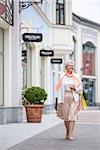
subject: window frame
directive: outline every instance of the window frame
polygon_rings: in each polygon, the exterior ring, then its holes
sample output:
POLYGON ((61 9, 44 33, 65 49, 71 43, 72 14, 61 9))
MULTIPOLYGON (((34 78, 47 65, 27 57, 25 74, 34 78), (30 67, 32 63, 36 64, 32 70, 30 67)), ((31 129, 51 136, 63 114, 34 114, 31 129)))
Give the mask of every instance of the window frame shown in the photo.
MULTIPOLYGON (((93 52, 94 55, 94 62, 93 61, 94 71, 93 71, 93 74, 90 73, 90 76, 95 76, 95 74, 96 72, 95 72, 95 53, 96 53, 96 47, 91 42, 86 42, 85 44, 83 44, 83 52, 82 52, 84 54, 87 53, 86 57, 87 56, 87 64, 89 62, 91 64, 91 59, 90 58, 91 53, 93 52)), ((89 74, 87 74, 85 70, 87 68, 87 71, 89 71, 91 67, 89 66, 88 68, 85 63, 85 69, 84 66, 83 66, 83 75, 89 75, 89 74)), ((83 57, 83 56, 82 57, 83 57)), ((83 58, 82 58, 83 59, 83 58)), ((84 64, 83 65, 84 65, 84 64)))
POLYGON ((56 0, 56 23, 57 25, 65 25, 65 0, 63 0, 63 3, 58 2, 58 0, 56 0), (63 14, 63 16, 62 15, 63 14), (64 17, 62 18, 62 17, 64 17), (63 20, 62 20, 63 19, 63 20))

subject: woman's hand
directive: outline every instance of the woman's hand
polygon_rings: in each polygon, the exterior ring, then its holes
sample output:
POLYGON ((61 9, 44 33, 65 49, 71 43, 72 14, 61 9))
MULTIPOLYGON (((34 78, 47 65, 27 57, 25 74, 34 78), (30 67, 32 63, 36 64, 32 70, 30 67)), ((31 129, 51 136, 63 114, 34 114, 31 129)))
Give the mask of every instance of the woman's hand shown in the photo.
POLYGON ((76 90, 75 86, 74 85, 70 85, 70 89, 74 91, 76 90))

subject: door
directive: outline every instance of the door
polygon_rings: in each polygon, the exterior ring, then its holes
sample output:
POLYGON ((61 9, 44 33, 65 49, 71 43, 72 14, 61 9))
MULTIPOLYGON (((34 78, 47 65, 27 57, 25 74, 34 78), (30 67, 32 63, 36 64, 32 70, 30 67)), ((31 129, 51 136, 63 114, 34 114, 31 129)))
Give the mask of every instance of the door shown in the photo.
POLYGON ((53 83, 52 81, 53 91, 53 102, 55 103, 57 97, 59 100, 59 94, 55 92, 57 82, 59 79, 63 71, 63 64, 52 64, 52 73, 53 81, 52 79, 53 83))
POLYGON ((89 107, 90 106, 94 106, 95 104, 95 81, 96 80, 92 79, 83 78, 83 94, 86 101, 89 107))

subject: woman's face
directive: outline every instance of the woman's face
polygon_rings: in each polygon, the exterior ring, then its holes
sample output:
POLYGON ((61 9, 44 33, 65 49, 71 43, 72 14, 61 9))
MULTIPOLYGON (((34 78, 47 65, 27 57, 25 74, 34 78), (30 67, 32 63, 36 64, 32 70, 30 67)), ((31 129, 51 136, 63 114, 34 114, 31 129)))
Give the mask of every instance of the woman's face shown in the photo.
POLYGON ((73 63, 69 63, 65 68, 66 68, 67 72, 72 73, 74 68, 74 64, 73 63))

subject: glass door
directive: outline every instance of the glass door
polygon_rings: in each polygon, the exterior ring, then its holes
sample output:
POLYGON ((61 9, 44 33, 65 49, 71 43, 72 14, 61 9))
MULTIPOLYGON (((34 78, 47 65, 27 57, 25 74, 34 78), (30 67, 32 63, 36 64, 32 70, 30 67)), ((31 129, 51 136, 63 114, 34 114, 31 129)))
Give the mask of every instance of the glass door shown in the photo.
POLYGON ((83 78, 83 94, 86 101, 89 107, 90 106, 94 106, 95 104, 95 81, 96 80, 92 79, 83 78))

